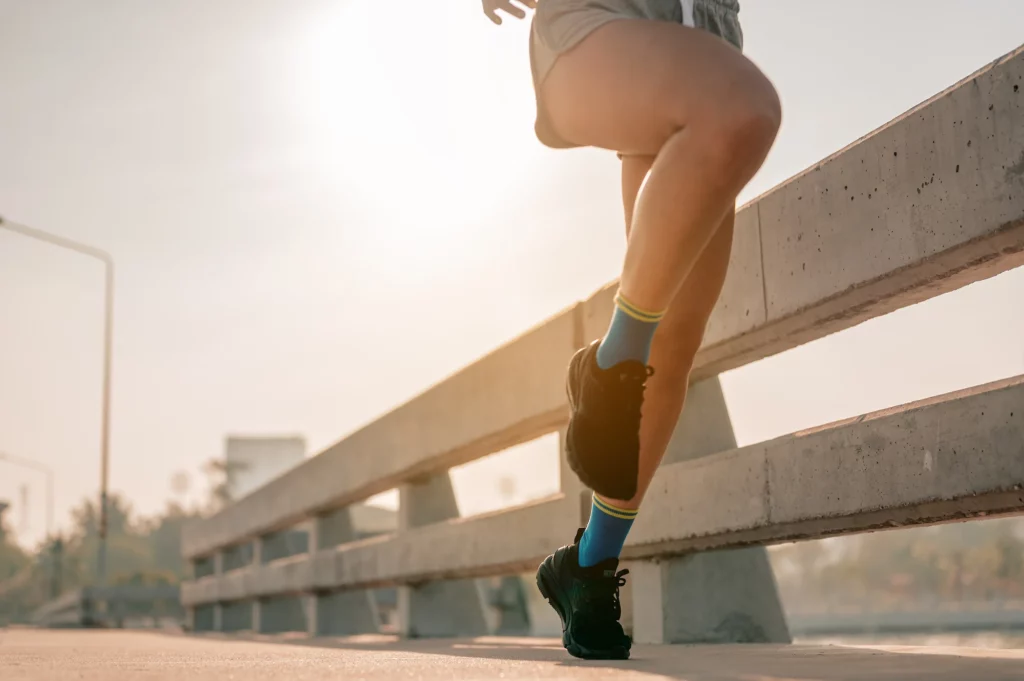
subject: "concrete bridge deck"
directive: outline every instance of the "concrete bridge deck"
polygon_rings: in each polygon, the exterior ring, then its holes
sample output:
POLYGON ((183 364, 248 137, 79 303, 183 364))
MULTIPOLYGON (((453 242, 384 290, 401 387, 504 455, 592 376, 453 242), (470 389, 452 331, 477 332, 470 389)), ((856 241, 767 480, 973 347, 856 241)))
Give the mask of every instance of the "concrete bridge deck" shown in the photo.
POLYGON ((584 662, 568 657, 555 640, 498 638, 401 641, 385 636, 293 641, 266 637, 249 640, 127 631, 55 631, 17 629, 0 631, 0 679, 7 681, 180 681, 308 681, 373 679, 388 680, 411 679, 457 681, 468 679, 584 679, 716 681, 904 681, 915 678, 939 681, 975 681, 1018 680, 1024 677, 1024 650, 987 650, 967 648, 944 648, 745 645, 687 646, 637 646, 635 658, 626 662, 584 662))

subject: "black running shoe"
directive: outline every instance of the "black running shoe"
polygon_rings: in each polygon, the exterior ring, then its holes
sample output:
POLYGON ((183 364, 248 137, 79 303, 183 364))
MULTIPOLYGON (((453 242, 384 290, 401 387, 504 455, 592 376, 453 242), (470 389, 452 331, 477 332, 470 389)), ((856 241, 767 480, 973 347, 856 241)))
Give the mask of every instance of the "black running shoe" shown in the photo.
POLYGON ((572 545, 560 548, 542 562, 537 572, 537 583, 540 591, 561 618, 563 629, 563 645, 572 656, 585 659, 628 659, 632 641, 624 632, 619 621, 621 614, 619 588, 625 584, 626 570, 616 572, 619 560, 612 558, 587 568, 581 568, 578 563, 578 545, 584 530, 580 528, 572 545))
POLYGON ((567 390, 571 414, 566 436, 566 452, 569 465, 583 484, 604 497, 627 501, 635 496, 638 482, 639 440, 641 409, 646 381, 654 370, 638 361, 625 361, 605 370, 598 368, 596 357, 599 341, 595 342, 577 352, 570 361, 567 378, 567 390))

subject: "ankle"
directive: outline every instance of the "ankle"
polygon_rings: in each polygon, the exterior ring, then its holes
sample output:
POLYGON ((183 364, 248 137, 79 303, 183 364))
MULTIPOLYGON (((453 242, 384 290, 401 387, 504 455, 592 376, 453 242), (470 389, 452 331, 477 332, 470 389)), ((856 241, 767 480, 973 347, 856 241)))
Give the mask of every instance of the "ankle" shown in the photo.
POLYGON ((620 291, 615 298, 615 309, 607 332, 602 340, 597 353, 597 364, 603 370, 627 361, 632 361, 647 364, 655 332, 664 313, 645 310, 631 303, 620 291))
POLYGON ((606 560, 618 557, 638 511, 637 509, 623 508, 594 494, 592 498, 592 506, 590 518, 579 543, 578 560, 580 567, 590 567, 606 560))

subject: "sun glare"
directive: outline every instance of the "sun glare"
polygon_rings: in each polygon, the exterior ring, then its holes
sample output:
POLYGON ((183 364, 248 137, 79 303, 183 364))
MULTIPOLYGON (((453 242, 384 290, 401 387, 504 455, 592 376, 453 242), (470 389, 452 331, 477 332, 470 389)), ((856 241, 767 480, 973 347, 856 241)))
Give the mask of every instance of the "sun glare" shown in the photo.
POLYGON ((528 190, 531 170, 541 149, 532 136, 533 102, 528 68, 520 53, 528 23, 518 23, 494 30, 474 5, 396 17, 391 8, 366 0, 334 6, 310 19, 295 42, 293 113, 304 129, 305 147, 311 164, 339 193, 339 200, 355 202, 367 219, 356 239, 389 253, 397 276, 417 278, 480 251, 480 241, 511 196, 528 190))

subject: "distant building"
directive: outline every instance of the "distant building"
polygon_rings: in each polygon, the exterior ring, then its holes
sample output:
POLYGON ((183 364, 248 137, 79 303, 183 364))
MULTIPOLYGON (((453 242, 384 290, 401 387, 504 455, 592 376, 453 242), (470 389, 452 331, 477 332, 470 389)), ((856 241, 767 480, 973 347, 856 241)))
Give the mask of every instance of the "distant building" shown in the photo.
POLYGON ((227 436, 225 447, 225 459, 227 467, 228 492, 231 498, 236 500, 252 492, 302 462, 306 456, 306 444, 304 438, 297 436, 283 437, 227 436))

